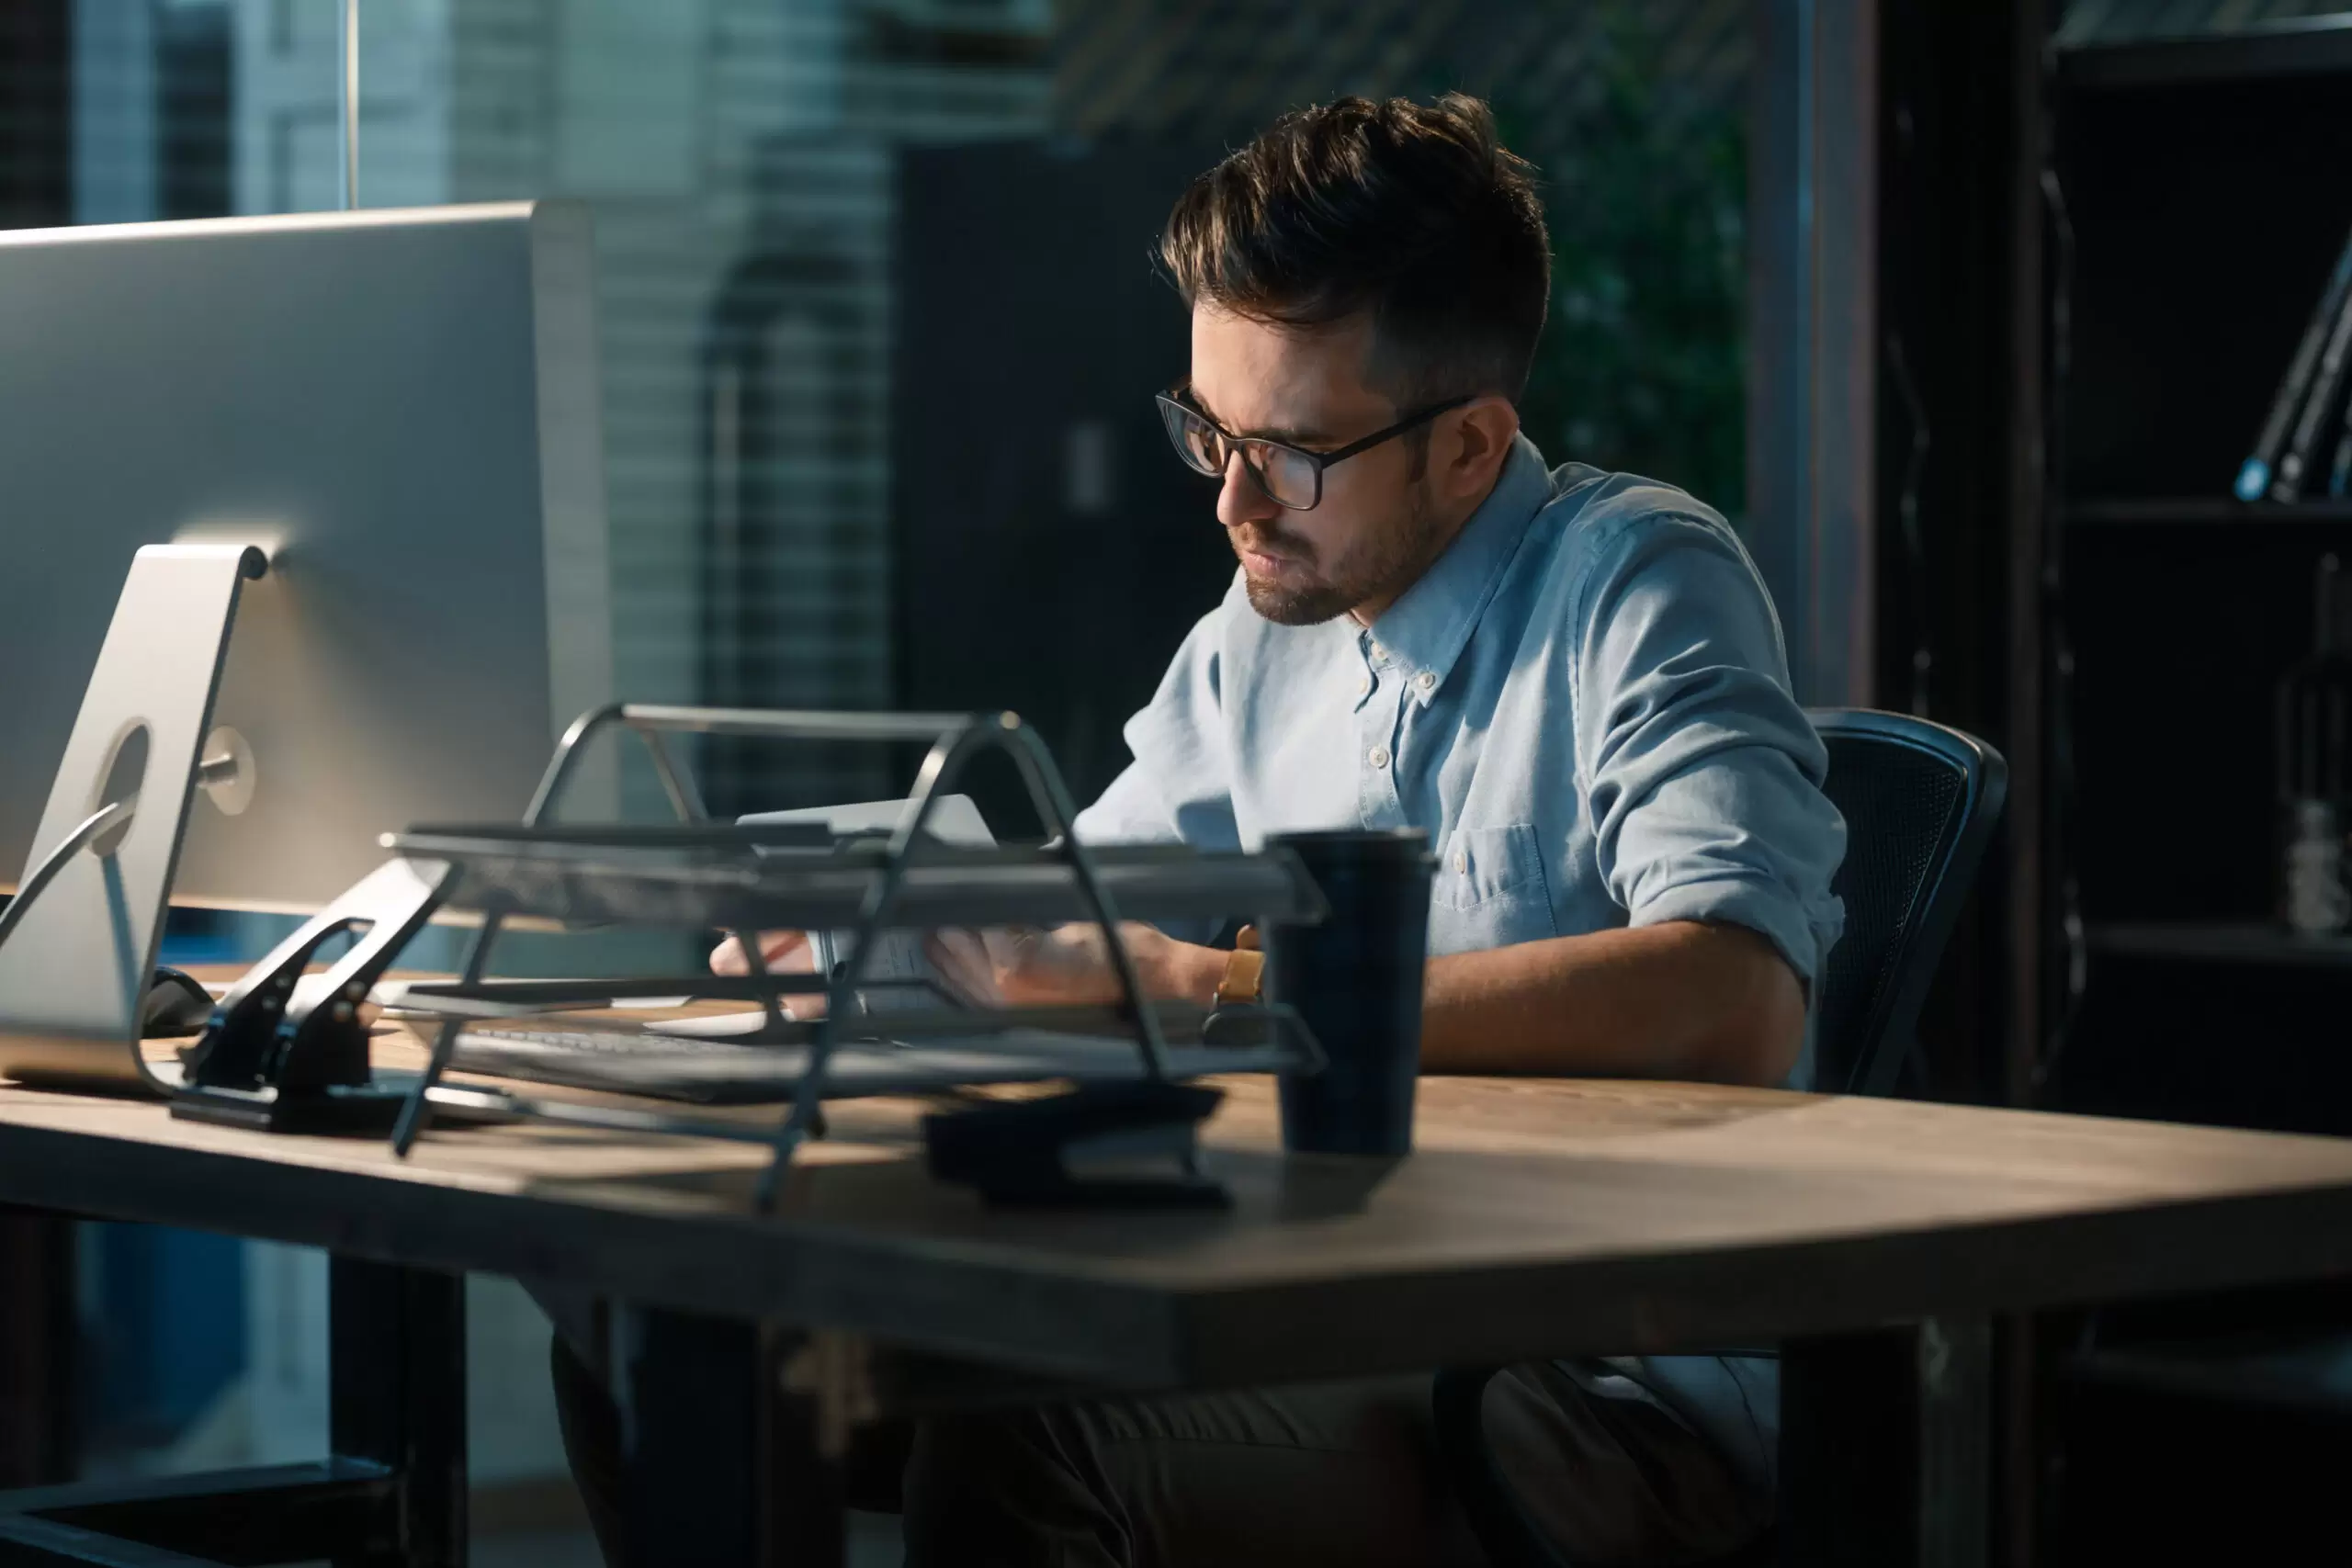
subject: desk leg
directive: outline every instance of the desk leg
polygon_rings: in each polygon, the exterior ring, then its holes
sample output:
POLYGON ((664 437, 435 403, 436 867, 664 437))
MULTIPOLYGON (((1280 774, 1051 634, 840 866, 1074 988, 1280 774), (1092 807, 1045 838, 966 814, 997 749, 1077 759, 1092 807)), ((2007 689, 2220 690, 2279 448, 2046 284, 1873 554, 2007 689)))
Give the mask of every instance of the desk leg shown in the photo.
POLYGON ((1991 1348, 1989 1322, 1980 1316, 1933 1319, 1918 1326, 1791 1342, 1782 1353, 1780 1534, 1782 1562, 1815 1568, 1882 1568, 1899 1563, 1926 1568, 1984 1568, 1989 1551, 1991 1348))
POLYGON ((842 1465, 822 1452, 813 1400, 786 1391, 781 1373, 786 1337, 756 1325, 663 1310, 615 1306, 613 1330, 624 1469, 623 1499, 630 1563, 668 1568, 837 1568, 846 1558, 842 1465))
POLYGON ((0 1488, 55 1483, 72 1473, 74 1459, 73 1379, 75 1371, 74 1222, 63 1216, 0 1204, 0 1488))
POLYGON ((468 1549, 464 1288, 463 1277, 337 1257, 332 1259, 330 1276, 331 1445, 335 1456, 386 1465, 399 1480, 398 1504, 385 1538, 358 1542, 334 1559, 336 1568, 464 1568, 468 1549))

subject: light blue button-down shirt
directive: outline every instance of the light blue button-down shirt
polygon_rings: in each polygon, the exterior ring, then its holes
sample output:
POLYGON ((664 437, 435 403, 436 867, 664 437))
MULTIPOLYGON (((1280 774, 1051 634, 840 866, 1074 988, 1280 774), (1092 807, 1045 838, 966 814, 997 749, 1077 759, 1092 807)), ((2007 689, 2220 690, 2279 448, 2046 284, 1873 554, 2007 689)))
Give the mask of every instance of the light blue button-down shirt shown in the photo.
MULTIPOLYGON (((1429 936, 1432 955, 1677 919, 1737 923, 1764 935, 1809 986, 1843 923, 1829 883, 1844 852, 1844 823, 1821 792, 1826 750, 1792 694, 1779 622, 1749 556, 1722 517, 1672 487, 1573 464, 1547 472, 1537 448, 1521 436, 1493 491, 1437 563, 1367 630, 1351 619, 1286 627, 1255 615, 1239 578, 1180 649, 1155 698, 1125 729, 1135 761, 1077 821, 1081 837, 1099 841, 1181 840, 1207 848, 1255 848, 1267 834, 1292 829, 1419 827, 1438 852, 1429 936)), ((1721 1442, 1759 1484, 1773 1475, 1778 1382, 1769 1360, 1656 1358, 1583 1366, 1585 1381, 1647 1392, 1721 1442)), ((1810 1082, 1810 1047, 1792 1082, 1810 1082)))

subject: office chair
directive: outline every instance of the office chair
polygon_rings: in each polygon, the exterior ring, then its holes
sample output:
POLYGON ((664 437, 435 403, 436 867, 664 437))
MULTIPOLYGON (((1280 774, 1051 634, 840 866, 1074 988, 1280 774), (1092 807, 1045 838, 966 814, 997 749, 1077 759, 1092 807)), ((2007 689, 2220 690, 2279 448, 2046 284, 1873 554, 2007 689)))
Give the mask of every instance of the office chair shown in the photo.
MULTIPOLYGON (((1864 709, 1809 710, 1830 758, 1824 791, 1846 820, 1849 844, 1832 887, 1845 904, 1845 929, 1821 976, 1815 1014, 1815 1084, 1825 1089, 1881 1096, 1892 1093, 1915 1049, 1914 1029, 1935 968, 1999 818, 2007 790, 2007 762, 1993 747, 1962 731, 1905 716, 1864 709)), ((1480 1414, 1484 1391, 1498 1367, 1442 1371, 1434 1382, 1432 1407, 1440 1456, 1485 1555, 1495 1568, 1570 1568, 1521 1507, 1487 1443, 1480 1414)), ((1715 1563, 1713 1568, 1749 1568, 1774 1561, 1774 1542, 1767 1538, 1715 1563)))

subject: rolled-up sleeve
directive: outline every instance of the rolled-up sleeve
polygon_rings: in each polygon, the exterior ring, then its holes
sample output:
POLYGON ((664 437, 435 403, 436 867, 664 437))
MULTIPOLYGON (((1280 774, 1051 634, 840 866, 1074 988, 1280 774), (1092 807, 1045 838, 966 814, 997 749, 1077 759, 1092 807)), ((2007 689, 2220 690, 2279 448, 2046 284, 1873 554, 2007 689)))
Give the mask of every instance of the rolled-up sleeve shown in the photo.
POLYGON ((1764 935, 1808 986, 1817 976, 1844 920, 1830 882, 1844 854, 1845 824, 1821 790, 1827 754, 1791 690, 1780 630, 1760 579, 1728 527, 1713 520, 1654 514, 1628 520, 1594 543, 1595 558, 1575 613, 1575 704, 1580 780, 1595 833, 1597 871, 1634 927, 1679 920, 1736 923, 1764 935))

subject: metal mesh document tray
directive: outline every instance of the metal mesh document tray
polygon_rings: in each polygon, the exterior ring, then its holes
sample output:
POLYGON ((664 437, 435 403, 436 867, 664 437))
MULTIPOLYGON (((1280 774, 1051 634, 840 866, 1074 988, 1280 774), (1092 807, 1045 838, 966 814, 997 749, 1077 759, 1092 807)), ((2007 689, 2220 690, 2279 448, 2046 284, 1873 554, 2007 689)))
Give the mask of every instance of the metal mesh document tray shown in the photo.
MULTIPOLYGON (((1044 746, 1013 715, 862 715, 615 705, 584 715, 565 736, 521 825, 419 827, 383 840, 396 857, 282 944, 226 996, 187 1063, 181 1112, 274 1126, 365 1119, 358 1107, 397 1104, 394 1145, 405 1153, 436 1108, 773 1142, 763 1201, 801 1140, 822 1132, 821 1102, 842 1095, 948 1092, 976 1085, 1068 1079, 1080 1086, 1064 1109, 955 1134, 957 1168, 975 1166, 974 1152, 1058 1124, 1089 1146, 1178 1147, 1189 1172, 1192 1127, 1216 1098, 1176 1082, 1216 1071, 1312 1070, 1321 1060, 1313 1038, 1289 1010, 1266 1006, 1212 1014, 1147 999, 1118 930, 1121 919, 1315 920, 1326 911, 1319 891, 1291 853, 1204 852, 1182 846, 1086 846, 1071 831, 1074 808, 1044 746), (902 818, 889 836, 841 839, 799 823, 713 824, 666 738, 683 732, 815 740, 932 743, 902 818), (975 1009, 917 994, 869 1010, 868 995, 911 983, 865 973, 882 932, 943 927, 1048 926, 1078 920, 1100 927, 1122 992, 1115 1006, 975 1009), (486 978, 502 925, 519 917, 578 926, 624 924, 731 931, 741 938, 753 972, 552 982, 486 978), (552 1019, 603 1056, 585 1086, 675 1100, 789 1101, 776 1126, 442 1082, 464 1042, 469 1071, 498 1061, 495 1025, 552 1019), (407 987, 401 1005, 434 1022, 431 1062, 409 1085, 370 1083, 358 1004, 424 920, 443 910, 477 912, 481 923, 458 979, 407 987), (681 820, 669 828, 549 824, 584 742, 609 726, 639 737, 681 820), (952 847, 925 833, 933 808, 973 757, 992 750, 1011 756, 1051 838, 1043 846, 952 847), (680 996, 755 1001, 762 1011, 736 1047, 695 1052, 659 1028, 611 1013, 634 999, 680 996), (828 976, 763 972, 752 932, 792 929, 854 932, 845 958, 828 976), (357 941, 322 976, 304 974, 328 942, 357 931, 357 941), (820 1017, 792 1017, 786 998, 824 994, 820 1017)), ((1024 1192, 1092 1190, 1038 1176, 1059 1166, 1023 1145, 1010 1155, 1024 1192)), ((1122 1196, 1211 1191, 1195 1179, 1176 1184, 1110 1183, 1122 1196)))

